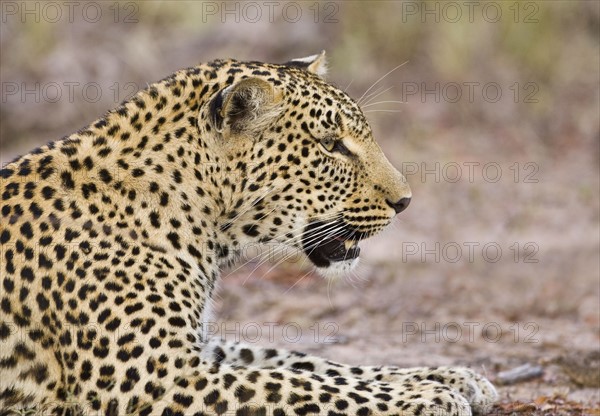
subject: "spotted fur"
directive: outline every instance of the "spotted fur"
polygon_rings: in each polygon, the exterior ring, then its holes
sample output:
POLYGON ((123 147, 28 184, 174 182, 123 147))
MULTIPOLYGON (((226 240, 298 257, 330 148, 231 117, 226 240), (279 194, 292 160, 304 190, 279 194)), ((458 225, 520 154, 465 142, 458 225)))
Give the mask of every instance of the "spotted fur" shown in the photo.
POLYGON ((210 301, 219 277, 219 268, 235 261, 246 244, 276 242, 307 251, 319 269, 335 276, 356 266, 358 249, 352 247, 341 259, 332 257, 341 240, 356 242, 377 233, 406 205, 411 192, 402 175, 389 163, 373 139, 369 125, 355 101, 322 79, 325 58, 322 54, 281 65, 220 60, 183 70, 151 86, 82 130, 21 157, 1 169, 0 243, 2 248, 0 307, 0 415, 34 410, 51 414, 160 415, 465 415, 488 408, 497 395, 487 380, 465 368, 436 368, 353 367, 294 352, 266 349, 205 338, 202 328, 210 312, 210 301))

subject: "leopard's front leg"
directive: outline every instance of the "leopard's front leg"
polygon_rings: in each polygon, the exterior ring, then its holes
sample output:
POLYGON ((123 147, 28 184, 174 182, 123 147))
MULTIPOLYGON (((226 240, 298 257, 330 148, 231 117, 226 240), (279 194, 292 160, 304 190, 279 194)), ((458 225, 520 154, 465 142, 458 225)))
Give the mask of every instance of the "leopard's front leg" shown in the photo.
POLYGON ((193 374, 180 376, 169 386, 160 387, 163 395, 149 407, 144 408, 141 413, 169 415, 179 414, 284 416, 289 415, 325 415, 348 416, 364 415, 393 416, 468 416, 472 414, 468 402, 455 391, 434 381, 424 380, 401 385, 381 382, 369 382, 354 378, 323 376, 301 370, 256 368, 204 362, 193 374))
POLYGON ((353 366, 339 363, 315 356, 308 355, 300 352, 279 349, 263 348, 259 346, 236 342, 226 341, 216 338, 211 338, 203 349, 202 356, 210 360, 233 365, 240 365, 259 368, 283 368, 304 371, 331 377, 344 377, 369 381, 381 381, 400 385, 424 381, 434 381, 449 387, 467 399, 475 413, 484 413, 489 410, 498 397, 495 388, 487 379, 470 369, 462 367, 447 367, 429 368, 425 367, 411 368, 401 368, 390 366, 353 366))

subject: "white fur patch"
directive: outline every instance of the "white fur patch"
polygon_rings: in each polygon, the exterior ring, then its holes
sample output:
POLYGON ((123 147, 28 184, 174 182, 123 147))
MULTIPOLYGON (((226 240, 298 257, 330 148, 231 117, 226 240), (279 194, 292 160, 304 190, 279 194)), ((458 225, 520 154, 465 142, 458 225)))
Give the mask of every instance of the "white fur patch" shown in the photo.
POLYGON ((324 50, 319 54, 312 55, 302 58, 293 59, 292 62, 300 62, 308 64, 308 70, 316 74, 321 77, 325 77, 328 71, 327 65, 327 61, 324 50))
POLYGON ((360 261, 359 257, 356 258, 332 263, 327 267, 316 267, 317 272, 327 279, 338 279, 343 277, 348 274, 355 269, 358 265, 360 261))
POLYGON ((320 55, 321 54, 316 54, 302 58, 298 58, 291 60, 294 61, 307 63, 311 63, 311 62, 316 60, 320 55))

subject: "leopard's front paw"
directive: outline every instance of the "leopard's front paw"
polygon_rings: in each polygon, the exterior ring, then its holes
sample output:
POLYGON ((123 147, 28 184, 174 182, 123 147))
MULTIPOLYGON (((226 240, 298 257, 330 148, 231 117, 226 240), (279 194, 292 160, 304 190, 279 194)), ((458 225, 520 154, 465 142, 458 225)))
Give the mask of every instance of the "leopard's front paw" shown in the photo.
POLYGON ((457 368, 442 368, 438 369, 448 381, 447 385, 456 390, 469 402, 475 414, 484 414, 490 411, 493 404, 498 400, 498 394, 495 388, 490 381, 486 378, 470 369, 459 367, 457 368))
POLYGON ((402 415, 418 416, 472 416, 472 412, 471 407, 466 398, 455 389, 445 385, 443 385, 436 381, 424 380, 418 381, 413 380, 403 383, 401 386, 405 393, 401 405, 402 415))
POLYGON ((435 381, 448 387, 456 391, 467 400, 475 414, 484 414, 490 411, 498 396, 495 388, 487 379, 468 368, 460 367, 440 367, 436 368, 422 368, 402 369, 392 372, 382 379, 395 383, 401 382, 427 380, 435 381))

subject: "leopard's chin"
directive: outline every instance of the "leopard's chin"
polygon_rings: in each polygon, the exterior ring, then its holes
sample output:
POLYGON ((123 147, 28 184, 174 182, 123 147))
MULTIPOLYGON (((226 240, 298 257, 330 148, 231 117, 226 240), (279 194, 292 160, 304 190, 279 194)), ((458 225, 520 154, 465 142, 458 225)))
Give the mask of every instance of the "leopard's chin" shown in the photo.
POLYGON ((317 272, 327 279, 331 279, 333 280, 341 278, 347 275, 357 267, 360 262, 359 256, 354 258, 341 261, 334 262, 325 267, 316 267, 317 272))

